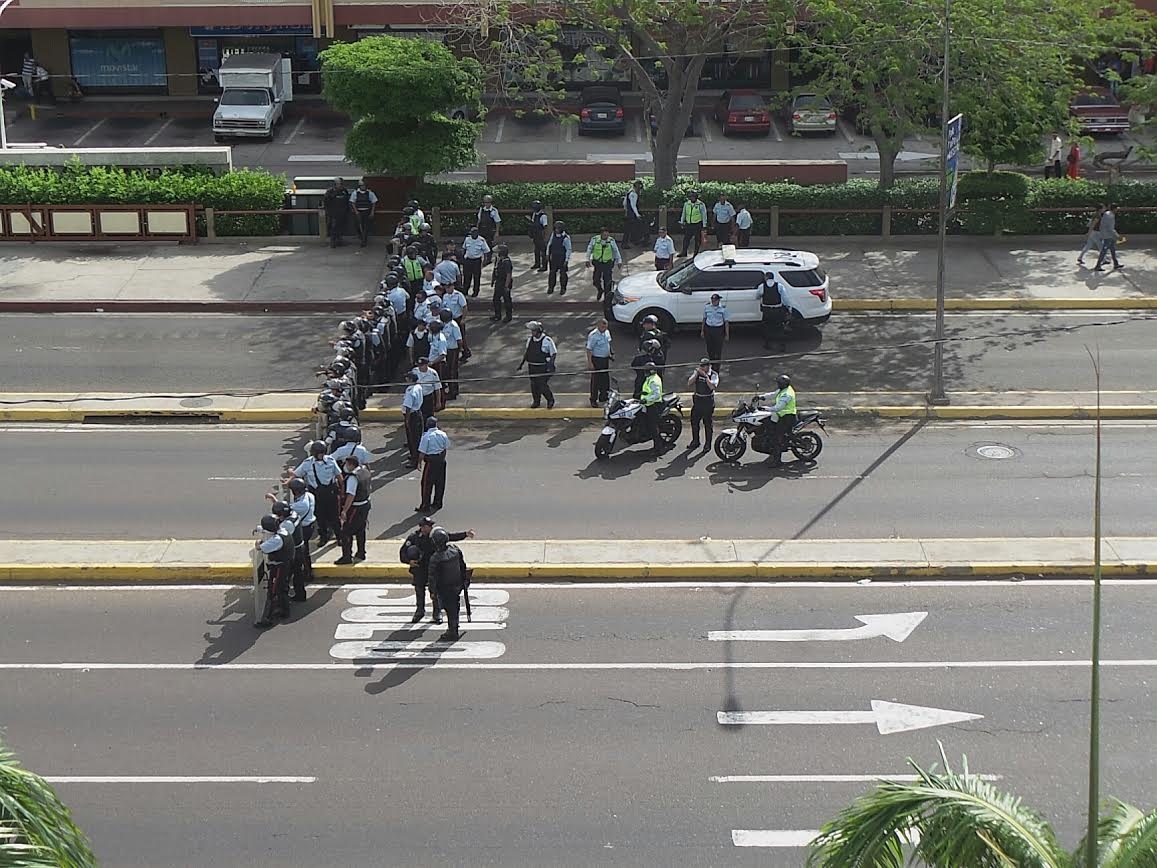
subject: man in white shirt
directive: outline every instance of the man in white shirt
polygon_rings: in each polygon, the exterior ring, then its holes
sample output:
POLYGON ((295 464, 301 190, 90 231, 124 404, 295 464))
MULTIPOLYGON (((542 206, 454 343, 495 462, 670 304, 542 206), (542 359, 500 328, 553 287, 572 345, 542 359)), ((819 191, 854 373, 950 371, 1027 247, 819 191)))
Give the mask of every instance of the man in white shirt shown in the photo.
POLYGON ((470 229, 463 242, 463 258, 462 267, 464 278, 463 290, 476 298, 480 291, 482 269, 491 252, 491 246, 481 234, 479 227, 475 226, 470 229))
POLYGON ((643 185, 640 180, 636 180, 624 198, 625 226, 623 236, 623 249, 630 249, 634 242, 644 243, 647 235, 640 209, 640 201, 643 185))
POLYGON ((1062 138, 1059 133, 1054 133, 1049 146, 1044 171, 1044 178, 1049 179, 1051 170, 1053 177, 1058 179, 1062 178, 1062 157, 1063 143, 1062 138))
POLYGON ((753 223, 752 216, 744 203, 740 203, 739 209, 736 214, 735 219, 735 225, 737 234, 736 243, 739 248, 745 248, 750 245, 750 241, 753 223))

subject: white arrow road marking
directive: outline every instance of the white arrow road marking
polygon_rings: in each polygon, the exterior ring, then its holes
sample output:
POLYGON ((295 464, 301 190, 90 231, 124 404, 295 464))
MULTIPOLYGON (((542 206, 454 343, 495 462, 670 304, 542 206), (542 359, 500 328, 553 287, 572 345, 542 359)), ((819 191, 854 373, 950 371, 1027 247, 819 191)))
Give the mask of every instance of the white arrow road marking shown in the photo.
MULTIPOLYGON (((380 623, 344 623, 337 626, 334 638, 340 640, 367 640, 376 639, 375 634, 387 634, 379 637, 383 640, 387 640, 389 635, 401 631, 418 633, 434 631, 445 632, 445 624, 437 624, 427 621, 416 624, 410 624, 408 622, 404 624, 380 623)), ((490 621, 481 621, 467 622, 463 621, 459 627, 460 631, 502 630, 506 628, 507 624, 490 621)))
POLYGON ((782 642, 835 641, 850 641, 886 637, 897 642, 903 642, 927 616, 928 612, 907 612, 872 615, 855 615, 855 619, 863 623, 861 627, 838 629, 756 630, 710 631, 707 636, 710 641, 759 641, 782 642))
POLYGON ((505 646, 499 642, 478 642, 460 641, 452 643, 429 641, 400 642, 349 641, 336 643, 330 650, 330 656, 340 660, 426 659, 441 660, 464 659, 492 659, 500 657, 505 651, 505 646))
POLYGON ((911 731, 984 718, 977 714, 875 700, 871 700, 871 711, 796 711, 718 712, 717 718, 720 725, 826 725, 875 724, 880 734, 889 734, 911 731))
MULTIPOLYGON (((358 588, 350 591, 347 598, 348 604, 352 606, 406 605, 413 606, 415 599, 413 591, 399 593, 399 589, 377 588, 358 588)), ((470 588, 470 599, 473 606, 496 605, 503 605, 509 602, 510 596, 508 591, 483 588, 478 589, 470 588)))
MULTIPOLYGON (((819 829, 761 829, 759 830, 732 830, 733 844, 738 847, 786 848, 805 848, 821 834, 819 829)), ((913 828, 904 833, 910 846, 915 846, 919 841, 919 833, 913 828)))
MULTIPOLYGON (((413 603, 400 607, 356 607, 344 610, 342 614, 342 620, 357 623, 372 623, 389 622, 393 616, 404 615, 407 621, 413 612, 413 603)), ((503 607, 491 607, 474 605, 472 599, 472 606, 473 616, 481 622, 486 621, 498 622, 507 620, 509 616, 509 610, 503 607)), ((465 614, 463 606, 462 619, 465 624, 465 614)))

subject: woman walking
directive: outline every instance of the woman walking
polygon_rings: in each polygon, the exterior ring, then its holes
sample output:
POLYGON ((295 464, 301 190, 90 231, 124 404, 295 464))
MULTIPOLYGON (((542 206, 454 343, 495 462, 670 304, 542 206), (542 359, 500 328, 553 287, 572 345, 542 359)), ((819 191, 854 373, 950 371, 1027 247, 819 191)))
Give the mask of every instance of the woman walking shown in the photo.
POLYGON ((1077 258, 1077 263, 1080 267, 1084 265, 1083 256, 1090 251, 1100 251, 1102 242, 1101 227, 1101 218, 1105 210, 1106 205, 1103 204, 1098 206, 1096 214, 1090 218, 1088 223, 1086 240, 1077 258))

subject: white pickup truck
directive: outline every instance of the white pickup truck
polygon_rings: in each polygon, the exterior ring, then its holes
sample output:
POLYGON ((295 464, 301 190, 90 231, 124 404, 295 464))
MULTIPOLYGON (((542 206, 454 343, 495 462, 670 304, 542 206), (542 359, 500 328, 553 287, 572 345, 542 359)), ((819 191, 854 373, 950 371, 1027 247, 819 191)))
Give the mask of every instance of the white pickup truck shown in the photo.
POLYGON ((218 73, 222 91, 212 120, 214 139, 219 143, 228 137, 272 139, 276 125, 282 120, 285 102, 292 101, 292 76, 291 61, 277 54, 267 53, 238 53, 224 58, 218 73))

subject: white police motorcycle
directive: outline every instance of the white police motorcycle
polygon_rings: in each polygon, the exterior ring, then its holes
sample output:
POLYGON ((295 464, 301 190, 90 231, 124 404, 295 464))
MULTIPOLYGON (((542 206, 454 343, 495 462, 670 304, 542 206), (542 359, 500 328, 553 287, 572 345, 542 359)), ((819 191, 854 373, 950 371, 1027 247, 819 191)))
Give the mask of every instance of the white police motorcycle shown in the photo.
MULTIPOLYGON (((621 397, 616 388, 611 388, 604 410, 605 424, 594 448, 595 458, 601 460, 608 458, 619 445, 629 446, 652 441, 645 418, 645 407, 639 399, 621 397)), ((663 411, 658 423, 660 439, 668 446, 673 446, 681 434, 683 409, 680 396, 674 392, 663 396, 663 411)))
MULTIPOLYGON (((770 455, 775 451, 774 438, 776 413, 763 405, 766 395, 756 395, 749 401, 741 400, 731 415, 736 427, 725 429, 714 441, 714 451, 722 461, 737 462, 747 450, 749 441, 754 451, 770 455)), ((807 410, 798 413, 796 423, 786 437, 783 446, 788 449, 801 461, 814 461, 822 451, 823 442, 818 432, 810 429, 816 426, 826 432, 825 421, 818 411, 807 410)))

